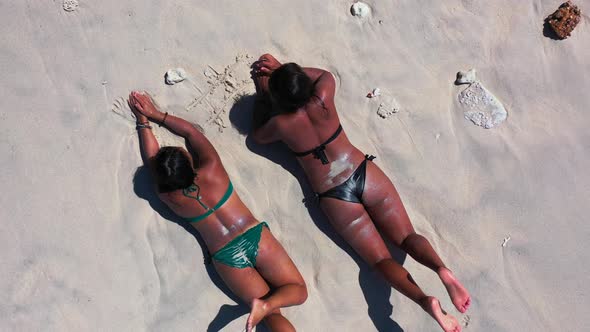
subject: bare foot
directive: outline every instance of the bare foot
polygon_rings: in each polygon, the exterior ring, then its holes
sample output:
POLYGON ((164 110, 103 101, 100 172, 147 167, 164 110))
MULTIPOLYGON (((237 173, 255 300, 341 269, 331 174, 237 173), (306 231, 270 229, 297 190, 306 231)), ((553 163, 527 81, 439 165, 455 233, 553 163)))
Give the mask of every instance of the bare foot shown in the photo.
POLYGON ((463 286, 455 277, 451 271, 446 268, 441 268, 438 273, 438 274, 446 288, 452 301, 455 306, 461 313, 465 313, 469 307, 471 302, 470 296, 468 292, 463 286))
POLYGON ((461 327, 455 317, 448 314, 441 308, 440 303, 436 298, 432 297, 428 297, 424 300, 423 309, 431 315, 439 324, 445 332, 461 332, 461 327))
POLYGON ((251 332, 256 325, 265 317, 270 313, 268 305, 264 300, 258 299, 254 299, 251 306, 251 311, 247 321, 247 326, 246 331, 251 332))

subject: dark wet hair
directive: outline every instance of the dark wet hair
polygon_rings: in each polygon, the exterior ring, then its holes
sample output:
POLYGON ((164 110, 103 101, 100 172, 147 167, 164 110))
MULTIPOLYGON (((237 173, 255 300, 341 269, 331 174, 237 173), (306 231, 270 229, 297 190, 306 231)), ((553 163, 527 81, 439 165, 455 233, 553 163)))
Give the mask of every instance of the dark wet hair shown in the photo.
POLYGON ((309 101, 313 94, 313 83, 300 66, 295 63, 286 63, 275 70, 271 75, 269 81, 269 89, 274 99, 283 110, 289 112, 293 112, 305 105, 309 101))
POLYGON ((180 148, 176 147, 162 147, 154 158, 154 167, 156 175, 156 180, 159 192, 164 193, 189 187, 194 181, 196 175, 190 160, 180 148))

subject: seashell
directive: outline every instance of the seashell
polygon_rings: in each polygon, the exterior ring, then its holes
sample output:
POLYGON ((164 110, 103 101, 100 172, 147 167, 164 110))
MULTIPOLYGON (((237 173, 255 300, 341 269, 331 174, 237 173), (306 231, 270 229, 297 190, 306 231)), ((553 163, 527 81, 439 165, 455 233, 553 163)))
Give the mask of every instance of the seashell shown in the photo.
POLYGON ((371 12, 371 8, 366 4, 362 2, 358 1, 360 2, 356 2, 352 5, 350 10, 352 15, 359 18, 365 18, 369 16, 371 12))
POLYGON ((186 71, 182 68, 175 68, 177 69, 172 69, 167 71, 165 75, 165 78, 166 84, 171 85, 184 81, 187 77, 187 75, 186 71))

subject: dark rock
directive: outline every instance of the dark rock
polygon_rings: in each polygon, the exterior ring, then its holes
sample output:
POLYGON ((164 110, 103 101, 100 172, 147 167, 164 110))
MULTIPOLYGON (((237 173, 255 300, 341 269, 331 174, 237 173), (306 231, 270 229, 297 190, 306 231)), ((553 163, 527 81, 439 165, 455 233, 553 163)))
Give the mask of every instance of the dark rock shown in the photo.
POLYGON ((559 39, 565 39, 569 37, 573 31, 580 21, 581 17, 581 12, 579 8, 575 5, 570 2, 572 1, 567 1, 560 6, 557 11, 556 11, 547 18, 546 21, 553 30, 559 39))

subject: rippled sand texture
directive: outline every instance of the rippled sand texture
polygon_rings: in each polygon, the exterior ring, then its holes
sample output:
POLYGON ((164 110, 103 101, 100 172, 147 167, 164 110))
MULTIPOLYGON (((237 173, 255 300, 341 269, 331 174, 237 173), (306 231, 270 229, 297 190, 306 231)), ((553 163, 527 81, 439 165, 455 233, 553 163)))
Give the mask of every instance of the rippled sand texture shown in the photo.
MULTIPOLYGON (((393 179, 418 232, 428 237, 448 265, 472 293, 473 303, 466 316, 458 314, 435 275, 408 257, 403 263, 426 292, 440 298, 442 306, 472 331, 589 331, 587 318, 589 261, 590 123, 590 41, 586 16, 569 39, 560 42, 543 36, 543 21, 560 3, 528 0, 366 1, 371 13, 362 18, 351 15, 352 1, 242 1, 78 0, 72 11, 64 11, 64 1, 0 1, 1 34, 0 43, 0 161, 1 207, 0 331, 242 331, 248 309, 237 305, 210 265, 206 265, 198 240, 156 199, 146 171, 135 172, 141 163, 136 132, 125 99, 131 89, 149 90, 163 108, 200 126, 216 146, 240 196, 284 245, 308 282, 309 300, 302 306, 284 310, 300 331, 439 331, 437 324, 410 301, 391 289, 336 237, 312 200, 301 201, 312 194, 291 154, 279 146, 259 147, 246 140, 254 87, 249 81, 249 62, 266 51, 280 59, 332 70, 338 83, 337 104, 342 124, 350 139, 365 152, 379 157, 375 161, 393 179), (476 67, 484 86, 495 94, 509 112, 508 120, 488 131, 467 121, 457 95, 465 88, 452 85, 456 71, 476 67), (381 100, 365 97, 376 86, 391 92, 401 110, 384 120, 377 114, 381 100), (186 69, 187 80, 172 86, 164 84, 164 74, 173 67, 186 69)), ((154 125, 162 145, 181 145, 183 141, 154 125)), ((590 1, 577 1, 583 13, 590 9, 590 1)))

